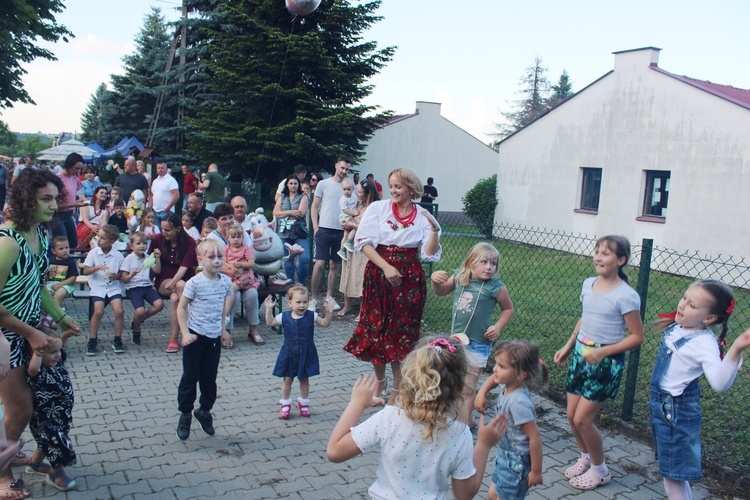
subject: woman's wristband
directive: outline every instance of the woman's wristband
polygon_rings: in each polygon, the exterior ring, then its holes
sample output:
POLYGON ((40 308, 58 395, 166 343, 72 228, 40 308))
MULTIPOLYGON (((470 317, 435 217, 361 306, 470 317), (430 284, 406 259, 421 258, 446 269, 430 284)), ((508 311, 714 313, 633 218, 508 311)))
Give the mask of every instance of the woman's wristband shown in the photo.
POLYGON ((59 323, 67 316, 68 316, 66 312, 64 312, 64 313, 59 319, 55 319, 56 324, 57 323, 59 323))

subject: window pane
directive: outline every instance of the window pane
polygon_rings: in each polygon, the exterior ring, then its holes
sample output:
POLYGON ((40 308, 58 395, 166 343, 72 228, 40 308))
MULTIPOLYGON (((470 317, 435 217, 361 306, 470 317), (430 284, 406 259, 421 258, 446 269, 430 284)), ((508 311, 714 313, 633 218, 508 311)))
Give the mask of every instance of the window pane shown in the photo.
POLYGON ((646 171, 646 190, 644 196, 644 207, 643 214, 648 216, 665 217, 668 203, 670 172, 660 171, 646 171))
POLYGON ((598 168, 583 168, 582 186, 581 195, 581 203, 580 208, 583 209, 598 211, 601 185, 602 169, 598 168))

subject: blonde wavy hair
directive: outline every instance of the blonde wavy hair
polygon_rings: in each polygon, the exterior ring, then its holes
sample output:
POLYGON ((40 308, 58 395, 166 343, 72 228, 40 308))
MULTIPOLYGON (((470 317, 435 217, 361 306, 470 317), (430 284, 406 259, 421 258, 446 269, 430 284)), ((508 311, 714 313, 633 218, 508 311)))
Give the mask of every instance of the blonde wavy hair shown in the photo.
POLYGON ((411 420, 424 426, 419 438, 431 441, 454 422, 461 418, 464 402, 463 390, 465 377, 467 372, 467 361, 463 346, 452 340, 446 340, 455 349, 452 353, 450 348, 443 346, 434 346, 428 345, 441 337, 429 337, 421 340, 402 364, 402 376, 398 405, 411 420))
POLYGON ((473 246, 470 250, 467 256, 461 265, 455 279, 455 283, 461 286, 466 286, 470 281, 472 268, 486 255, 496 258, 498 262, 498 268, 500 258, 499 251, 491 244, 484 242, 480 242, 473 246))
POLYGON ((423 194, 423 185, 417 174, 413 171, 407 168, 399 168, 392 171, 388 175, 388 182, 393 175, 398 175, 404 184, 411 190, 412 194, 411 199, 414 200, 421 198, 423 194))

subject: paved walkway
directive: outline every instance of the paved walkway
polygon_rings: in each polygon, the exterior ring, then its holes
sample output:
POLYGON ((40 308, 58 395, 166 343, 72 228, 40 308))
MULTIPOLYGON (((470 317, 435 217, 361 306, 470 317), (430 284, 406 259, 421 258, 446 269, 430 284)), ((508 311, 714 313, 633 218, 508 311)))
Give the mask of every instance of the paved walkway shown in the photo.
MULTIPOLYGON (((311 380, 312 418, 300 418, 294 406, 291 420, 278 420, 279 381, 271 373, 282 339, 263 325, 259 330, 266 340, 265 346, 255 346, 246 339, 246 321, 240 320, 235 335, 235 350, 223 351, 219 374, 219 395, 214 411, 217 434, 213 438, 203 434, 194 420, 190 439, 183 443, 174 435, 177 421, 176 395, 181 369, 181 354, 164 354, 168 332, 168 311, 161 312, 144 330, 142 346, 131 346, 129 330, 124 335, 127 352, 118 356, 111 349, 112 312, 108 308, 100 331, 100 345, 106 348, 97 358, 84 356, 87 327, 87 301, 76 300, 65 303, 69 313, 84 326, 84 337, 71 339, 69 365, 76 392, 72 437, 80 462, 68 471, 78 484, 77 490, 64 494, 45 484, 42 476, 27 474, 23 476, 34 497, 91 499, 170 498, 302 498, 309 499, 364 498, 375 474, 379 454, 373 452, 338 465, 326 461, 325 450, 330 433, 346 403, 355 377, 369 371, 369 365, 358 361, 341 349, 354 327, 351 315, 315 332, 323 374, 311 380)), ((605 450, 614 481, 590 493, 571 489, 561 471, 578 456, 562 407, 537 397, 544 448, 544 486, 533 488, 528 498, 558 499, 563 497, 644 499, 663 498, 663 491, 649 447, 622 436, 605 432, 605 450)), ((702 486, 694 487, 695 499, 711 498, 711 494, 702 486)), ((489 465, 478 498, 485 498, 491 474, 489 465)), ((33 440, 27 430, 25 452, 31 453, 33 440)), ((130 323, 132 309, 126 301, 126 325, 130 323)), ((295 383, 293 398, 299 394, 295 383)))

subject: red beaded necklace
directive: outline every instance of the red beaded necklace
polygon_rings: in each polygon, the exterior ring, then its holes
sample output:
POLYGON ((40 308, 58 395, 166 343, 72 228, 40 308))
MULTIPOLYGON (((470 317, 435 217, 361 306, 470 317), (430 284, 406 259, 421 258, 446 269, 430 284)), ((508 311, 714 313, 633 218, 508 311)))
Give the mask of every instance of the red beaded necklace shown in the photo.
POLYGON ((397 221, 405 228, 413 225, 415 219, 417 215, 417 211, 413 202, 411 205, 411 212, 407 215, 403 217, 400 216, 397 204, 392 202, 392 211, 397 221))

